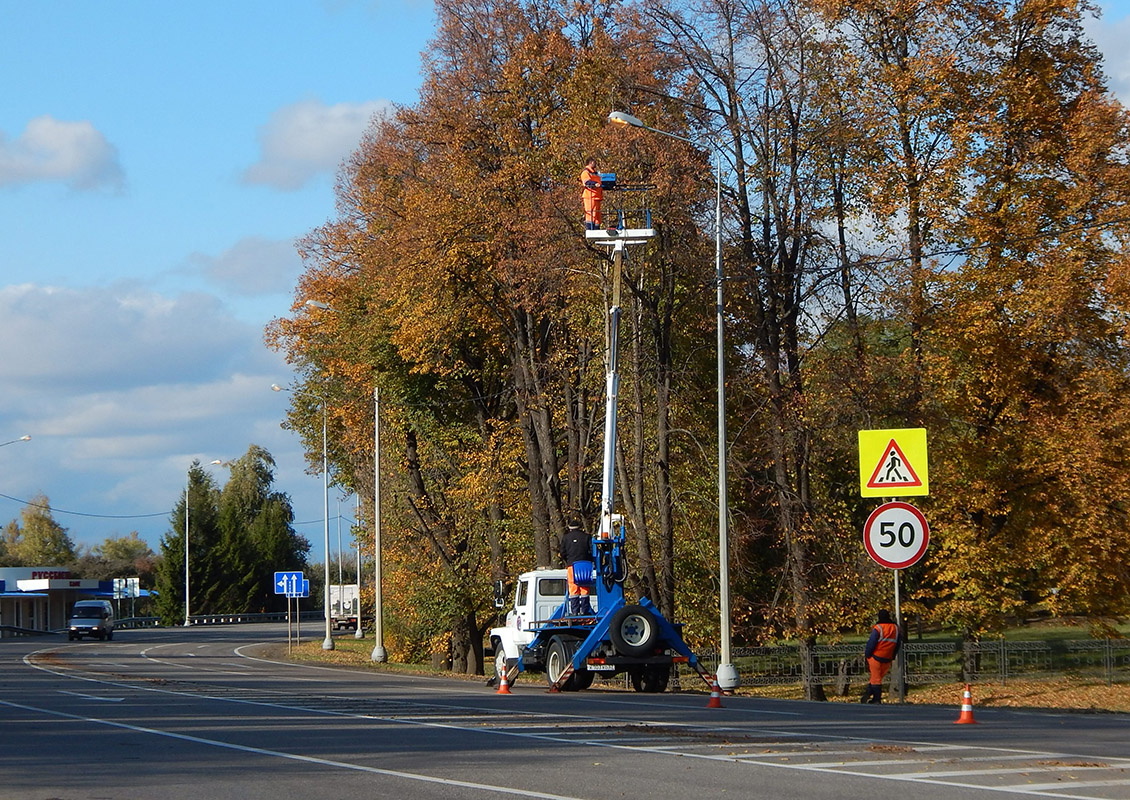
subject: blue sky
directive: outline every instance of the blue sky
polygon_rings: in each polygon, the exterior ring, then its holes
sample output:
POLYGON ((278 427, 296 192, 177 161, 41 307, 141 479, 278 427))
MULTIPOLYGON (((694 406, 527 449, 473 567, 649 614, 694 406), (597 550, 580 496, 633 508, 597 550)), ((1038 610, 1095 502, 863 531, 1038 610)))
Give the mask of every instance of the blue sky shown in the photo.
MULTIPOLYGON (((292 242, 334 215, 333 178, 373 115, 393 103, 412 103, 418 89, 420 56, 435 28, 432 4, 421 0, 322 0, 209 2, 0 0, 0 74, 5 76, 0 115, 0 443, 28 434, 33 438, 0 449, 0 525, 20 515, 21 500, 45 493, 74 540, 87 546, 136 529, 156 549, 182 491, 189 462, 238 457, 252 442, 267 448, 277 460, 276 487, 292 496, 299 530, 314 543, 313 559, 322 558, 321 477, 307 474, 298 437, 280 428, 289 397, 269 388, 292 380, 286 364, 263 345, 263 327, 273 317, 288 315, 300 266, 292 242)), ((1123 102, 1130 102, 1130 0, 1118 0, 1090 30, 1106 55, 1110 83, 1123 102)))

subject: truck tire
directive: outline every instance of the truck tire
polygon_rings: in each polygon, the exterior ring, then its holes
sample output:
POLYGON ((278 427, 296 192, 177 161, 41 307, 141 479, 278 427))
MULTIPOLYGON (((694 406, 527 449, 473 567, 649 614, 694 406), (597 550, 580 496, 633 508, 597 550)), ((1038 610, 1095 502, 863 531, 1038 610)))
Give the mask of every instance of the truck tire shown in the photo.
POLYGON ((495 671, 496 685, 500 684, 503 673, 507 671, 506 656, 505 651, 500 642, 494 644, 495 652, 495 671))
POLYGON ((641 669, 632 672, 630 676, 634 690, 643 693, 661 693, 665 691, 669 682, 670 670, 669 666, 646 666, 641 669))
POLYGON ((658 636, 658 628, 654 616, 646 609, 639 605, 631 604, 617 610, 612 617, 609 634, 614 647, 620 654, 631 657, 643 657, 651 654, 657 644, 658 636))
MULTIPOLYGON (((563 637, 554 637, 550 642, 545 664, 545 672, 548 684, 552 687, 571 663, 576 641, 563 637)), ((558 688, 562 691, 577 691, 587 688, 592 684, 592 675, 586 670, 576 671, 558 688)))

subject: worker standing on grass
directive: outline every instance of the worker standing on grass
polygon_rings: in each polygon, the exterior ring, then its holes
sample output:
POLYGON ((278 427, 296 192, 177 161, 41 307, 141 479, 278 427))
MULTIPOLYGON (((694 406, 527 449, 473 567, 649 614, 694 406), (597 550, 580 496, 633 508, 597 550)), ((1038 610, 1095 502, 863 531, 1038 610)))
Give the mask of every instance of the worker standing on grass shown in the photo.
POLYGON ((865 688, 860 703, 882 703, 882 682, 900 649, 900 632, 898 627, 892 620, 888 610, 884 609, 877 613, 877 622, 872 629, 865 651, 865 658, 869 673, 869 684, 865 688))
POLYGON ((569 515, 566 532, 561 541, 560 554, 567 567, 568 601, 568 614, 572 616, 592 615, 594 613, 589 600, 590 588, 578 584, 575 578, 575 572, 578 562, 585 562, 590 576, 592 572, 592 555, 591 536, 585 531, 580 513, 575 512, 569 515))
POLYGON ((580 180, 583 188, 582 195, 585 214, 585 230, 597 230, 601 228, 602 179, 596 165, 595 159, 589 158, 580 176, 580 180))

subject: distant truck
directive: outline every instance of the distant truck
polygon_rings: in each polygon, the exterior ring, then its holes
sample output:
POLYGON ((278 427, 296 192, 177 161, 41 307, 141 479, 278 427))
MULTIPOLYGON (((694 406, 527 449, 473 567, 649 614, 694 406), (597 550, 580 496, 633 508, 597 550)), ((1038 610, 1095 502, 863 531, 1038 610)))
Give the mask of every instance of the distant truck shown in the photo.
POLYGON ((357 630, 359 623, 359 586, 355 584, 330 584, 329 591, 331 618, 331 624, 334 629, 339 630, 348 629, 357 630))

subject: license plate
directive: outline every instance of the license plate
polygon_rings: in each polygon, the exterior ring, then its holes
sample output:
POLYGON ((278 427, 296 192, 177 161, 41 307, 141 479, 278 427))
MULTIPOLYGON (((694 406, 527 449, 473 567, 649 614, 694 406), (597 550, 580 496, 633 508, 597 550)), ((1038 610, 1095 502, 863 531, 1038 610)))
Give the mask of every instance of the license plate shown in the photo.
POLYGON ((598 664, 586 663, 586 668, 587 670, 596 672, 603 671, 615 672, 616 668, 615 665, 609 664, 598 664))

